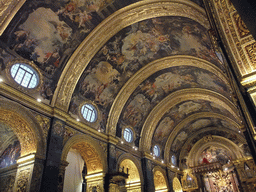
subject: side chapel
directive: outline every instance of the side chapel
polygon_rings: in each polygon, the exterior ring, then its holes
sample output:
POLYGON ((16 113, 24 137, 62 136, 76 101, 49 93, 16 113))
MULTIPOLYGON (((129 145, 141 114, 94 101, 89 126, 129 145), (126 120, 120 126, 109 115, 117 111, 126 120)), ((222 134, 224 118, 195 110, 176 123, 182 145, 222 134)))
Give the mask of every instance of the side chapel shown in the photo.
POLYGON ((138 192, 180 192, 184 191, 205 192, 241 192, 256 191, 256 46, 255 3, 250 4, 249 0, 148 0, 0 0, 0 192, 7 192, 138 192))

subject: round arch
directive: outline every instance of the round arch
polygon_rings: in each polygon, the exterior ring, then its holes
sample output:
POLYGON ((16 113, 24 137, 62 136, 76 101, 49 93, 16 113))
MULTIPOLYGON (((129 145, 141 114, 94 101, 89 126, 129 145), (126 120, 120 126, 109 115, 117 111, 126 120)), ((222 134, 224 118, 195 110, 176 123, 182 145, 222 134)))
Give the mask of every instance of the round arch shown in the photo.
MULTIPOLYGON (((106 128, 106 132, 112 135, 116 135, 116 130, 117 124, 123 108, 130 96, 133 92, 140 84, 142 82, 152 75, 158 71, 172 67, 183 66, 189 66, 207 70, 212 73, 218 75, 227 85, 229 84, 226 78, 220 69, 214 65, 207 61, 191 56, 180 55, 176 56, 171 56, 156 60, 148 64, 141 69, 128 80, 122 88, 116 97, 114 102, 110 110, 106 128)), ((176 95, 170 94, 174 96, 167 96, 169 97, 173 97, 176 95)), ((224 98, 219 93, 220 97, 224 98)), ((165 102, 168 99, 164 99, 165 102)), ((228 101, 228 99, 224 99, 228 101)))
POLYGON ((71 148, 76 149, 80 154, 86 163, 87 167, 88 174, 100 172, 102 172, 106 173, 107 171, 106 156, 103 155, 105 154, 99 145, 94 139, 89 136, 85 135, 77 135, 79 134, 72 136, 66 143, 64 147, 62 152, 61 161, 64 162, 66 161, 67 155, 71 148))
POLYGON ((156 191, 161 191, 166 192, 164 191, 169 191, 168 182, 167 176, 166 175, 166 171, 165 171, 159 166, 155 166, 157 167, 154 167, 153 171, 154 177, 154 181, 155 191, 158 192, 156 191))
POLYGON ((93 57, 104 44, 112 37, 121 30, 126 27, 130 25, 146 19, 157 17, 166 16, 180 16, 189 18, 196 21, 206 28, 208 29, 210 27, 204 9, 192 2, 187 0, 167 0, 163 1, 157 0, 150 0, 146 1, 142 1, 135 3, 117 11, 106 19, 94 29, 80 45, 73 54, 70 58, 64 70, 63 71, 54 94, 52 102, 52 106, 55 106, 67 112, 72 95, 79 79, 85 69, 90 61, 93 57))
POLYGON ((21 147, 21 157, 24 156, 31 154, 36 154, 37 158, 38 157, 44 158, 46 153, 46 141, 44 137, 43 139, 43 131, 35 117, 32 114, 32 113, 25 108, 14 102, 3 99, 0 99, 0 122, 1 122, 8 125, 12 129, 14 133, 17 137, 20 143, 21 147))
MULTIPOLYGON (((194 140, 196 136, 202 133, 204 133, 210 131, 221 131, 223 130, 219 127, 209 127, 205 128, 196 132, 195 134, 191 135, 190 136, 188 140, 187 140, 183 146, 179 155, 179 158, 180 160, 185 158, 187 155, 188 157, 188 155, 190 151, 188 153, 187 149, 188 145, 194 140)), ((240 134, 239 133, 234 131, 234 130, 233 130, 228 129, 224 131, 227 132, 231 134, 236 135, 237 139, 240 143, 246 143, 246 141, 244 137, 240 134)))
POLYGON ((208 148, 206 147, 214 146, 218 147, 223 148, 228 151, 229 151, 232 157, 232 159, 238 159, 243 158, 243 154, 241 150, 236 144, 229 140, 225 138, 218 136, 212 136, 213 139, 211 141, 207 142, 205 142, 204 138, 203 138, 196 143, 192 148, 188 156, 188 164, 190 167, 197 166, 199 157, 204 149, 208 148))
MULTIPOLYGON (((191 99, 191 95, 193 95, 193 99, 201 99, 203 100, 215 102, 217 104, 222 106, 226 109, 233 115, 235 119, 239 119, 239 117, 236 112, 236 108, 232 102, 225 97, 215 92, 209 90, 198 88, 188 88, 190 89, 185 89, 177 91, 171 94, 166 97, 151 111, 146 120, 142 128, 141 135, 140 146, 140 150, 148 152, 150 152, 151 142, 155 128, 156 128, 157 124, 161 119, 164 114, 170 109, 177 104, 183 101, 185 101, 191 99)), ((171 135, 173 135, 174 131, 177 130, 177 125, 172 132, 171 135)), ((169 138, 167 141, 167 145, 170 147, 168 144, 169 138)), ((183 122, 185 121, 183 120, 179 125, 183 122)), ((177 132, 174 133, 177 134, 177 132)), ((187 117, 190 118, 192 117, 187 117)))
POLYGON ((173 182, 173 188, 174 192, 183 192, 181 184, 178 178, 176 177, 174 177, 173 182))
POLYGON ((118 158, 117 165, 117 170, 119 169, 119 165, 121 167, 127 168, 129 169, 129 173, 131 173, 132 177, 132 179, 129 175, 127 182, 127 187, 129 187, 129 184, 136 185, 137 183, 137 186, 141 188, 141 190, 141 191, 143 190, 141 187, 143 186, 143 174, 141 164, 135 157, 130 154, 127 153, 122 155, 118 158))
POLYGON ((190 122, 194 120, 199 117, 207 117, 218 118, 224 120, 225 120, 235 127, 239 128, 239 124, 233 120, 223 115, 215 113, 205 112, 201 112, 203 113, 197 113, 190 116, 186 118, 176 126, 168 138, 168 140, 167 140, 164 152, 164 158, 166 162, 169 162, 169 158, 170 150, 171 146, 174 141, 175 137, 183 128, 185 126, 190 122))

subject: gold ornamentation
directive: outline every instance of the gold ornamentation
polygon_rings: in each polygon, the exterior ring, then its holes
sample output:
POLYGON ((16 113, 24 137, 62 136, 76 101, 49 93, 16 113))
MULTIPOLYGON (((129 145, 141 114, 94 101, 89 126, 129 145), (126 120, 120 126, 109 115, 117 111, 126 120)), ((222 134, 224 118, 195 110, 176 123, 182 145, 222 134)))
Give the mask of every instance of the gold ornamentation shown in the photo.
POLYGON ((238 13, 236 12, 237 13, 233 14, 234 19, 236 22, 236 26, 238 30, 238 32, 240 36, 240 38, 246 37, 246 36, 250 35, 250 32, 245 24, 238 13))
POLYGON ((246 51, 243 47, 245 46, 245 43, 248 44, 254 43, 255 41, 248 33, 248 32, 245 26, 237 12, 233 6, 229 6, 229 0, 225 0, 217 1, 212 0, 210 3, 211 3, 211 7, 213 12, 215 12, 214 16, 217 21, 218 27, 221 28, 222 32, 222 37, 226 39, 226 45, 228 46, 229 50, 228 49, 229 55, 233 55, 233 58, 231 58, 236 66, 241 76, 247 75, 253 72, 256 68, 256 63, 254 63, 250 62, 250 59, 246 57, 246 51), (243 37, 242 39, 240 38, 243 37))
POLYGON ((50 126, 50 119, 48 119, 48 118, 41 115, 37 115, 36 118, 38 121, 42 129, 44 134, 44 138, 47 139, 48 133, 50 126))
POLYGON ((198 188, 197 178, 193 175, 191 170, 187 169, 189 170, 186 170, 186 173, 184 170, 184 174, 181 180, 182 181, 182 185, 183 191, 189 191, 194 190, 198 188))
POLYGON ((17 186, 17 192, 26 192, 27 190, 27 189, 29 182, 30 170, 23 170, 18 173, 17 186))
POLYGON ((128 169, 128 173, 129 175, 127 181, 126 179, 126 184, 140 182, 140 176, 137 168, 135 164, 132 160, 128 159, 124 159, 126 160, 123 160, 120 164, 121 169, 123 166, 126 174, 127 167, 128 169))
POLYGON ((95 185, 91 185, 89 188, 89 192, 94 192, 96 190, 98 192, 102 192, 101 187, 99 185, 93 186, 95 185))
POLYGON ((7 124, 11 127, 12 127, 15 134, 18 138, 20 142, 21 146, 21 156, 24 156, 31 153, 35 153, 37 148, 37 142, 35 138, 36 138, 32 129, 25 120, 20 117, 17 113, 7 110, 0 110, 0 121, 7 124))
POLYGON ((208 135, 203 138, 204 142, 209 142, 213 140, 213 139, 212 135, 208 135))
POLYGON ((158 170, 154 172, 154 180, 155 190, 161 190, 166 189, 168 190, 166 181, 164 176, 163 173, 158 170))
MULTIPOLYGON (((181 66, 189 66, 196 67, 202 69, 207 70, 212 73, 217 75, 224 81, 227 86, 229 86, 228 82, 222 71, 214 65, 209 62, 205 61, 205 60, 190 56, 172 56, 168 57, 165 57, 161 59, 151 62, 141 69, 134 75, 130 78, 122 88, 116 97, 110 110, 106 128, 106 132, 112 135, 116 135, 116 130, 117 124, 123 108, 127 101, 130 96, 133 92, 139 85, 139 84, 145 80, 150 76, 156 72, 165 69, 172 67, 181 66)), ((235 112, 230 112, 233 114, 235 112)))
POLYGON ((33 173, 31 181, 30 190, 31 191, 35 191, 33 192, 39 191, 40 183, 41 185, 41 180, 43 172, 43 164, 39 163, 35 163, 33 169, 33 173))
POLYGON ((173 182, 173 190, 176 192, 182 192, 182 189, 181 184, 178 178, 176 177, 174 177, 173 182))
POLYGON ((2 34, 14 16, 20 8, 25 2, 27 0, 0 0, 0 35, 2 35, 2 34))
POLYGON ((86 163, 87 167, 87 173, 90 174, 99 172, 103 171, 103 166, 100 157, 95 149, 89 144, 84 142, 79 142, 81 143, 76 143, 72 148, 77 150, 80 154, 86 163))
POLYGON ((78 81, 83 72, 92 58, 105 43, 118 32, 122 29, 130 25, 138 22, 144 20, 156 17, 167 16, 178 16, 187 17, 191 19, 196 21, 205 27, 209 29, 209 24, 205 14, 204 10, 187 1, 183 1, 181 2, 177 0, 169 1, 163 1, 149 0, 147 1, 141 1, 126 7, 117 12, 116 12, 106 19, 93 30, 81 44, 74 53, 71 57, 63 71, 54 94, 52 102, 54 106, 63 110, 67 112, 69 105, 70 101, 75 88, 78 81))
POLYGON ((246 46, 245 47, 246 53, 247 53, 253 65, 256 65, 256 42, 254 42, 246 46))

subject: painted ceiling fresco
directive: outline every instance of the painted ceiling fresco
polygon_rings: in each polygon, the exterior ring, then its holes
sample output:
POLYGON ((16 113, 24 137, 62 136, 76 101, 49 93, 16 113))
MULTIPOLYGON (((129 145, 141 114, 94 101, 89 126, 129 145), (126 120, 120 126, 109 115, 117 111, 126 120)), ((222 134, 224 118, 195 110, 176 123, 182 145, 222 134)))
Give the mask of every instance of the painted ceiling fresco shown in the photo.
POLYGON ((93 29, 108 16, 117 10, 132 3, 136 2, 136 0, 128 0, 124 1, 120 0, 68 0, 44 1, 32 0, 25 3, 5 32, 1 37, 1 40, 6 43, 13 53, 18 53, 17 57, 21 56, 23 58, 34 61, 44 74, 44 86, 42 87, 41 94, 44 99, 51 99, 56 86, 57 82, 64 67, 69 58, 78 46, 93 29))
MULTIPOLYGON (((152 61, 166 56, 179 55, 189 55, 198 57, 210 61, 218 66, 222 65, 212 50, 211 45, 206 29, 196 22, 190 19, 182 17, 160 17, 146 20, 132 25, 123 29, 106 43, 91 61, 80 79, 75 91, 70 108, 70 111, 76 115, 78 107, 85 99, 93 101, 97 104, 105 118, 117 94, 128 79, 140 69, 152 61)), ((172 91, 179 88, 192 87, 205 87, 209 89, 216 90, 225 95, 229 95, 229 90, 225 83, 214 75, 204 70, 200 70, 195 68, 179 68, 175 68, 157 73, 154 77, 150 78, 139 87, 143 93, 137 93, 131 105, 136 105, 141 108, 143 104, 143 110, 148 111, 151 102, 156 103, 172 91), (172 76, 178 79, 172 83, 169 82, 173 80, 172 76)), ((104 121, 102 125, 107 124, 104 121)))
MULTIPOLYGON (((177 90, 188 88, 203 88, 213 90, 227 96, 229 98, 230 94, 230 90, 220 78, 213 74, 201 69, 194 67, 182 66, 180 67, 174 67, 160 71, 156 73, 141 83, 131 96, 127 102, 119 121, 119 127, 129 126, 133 127, 138 134, 139 134, 143 124, 150 111, 164 98, 169 94, 177 90)), ((182 116, 182 110, 186 111, 183 113, 189 113, 189 110, 199 111, 206 110, 207 105, 203 100, 201 105, 199 101, 195 102, 192 101, 180 106, 180 112, 176 108, 171 112, 173 115, 172 119, 177 121, 181 121, 178 118, 182 116)), ((166 123, 170 125, 173 120, 165 119, 166 123)), ((212 102, 207 108, 216 108, 212 102)), ((220 109, 221 112, 225 109, 220 109)))
POLYGON ((207 147, 201 154, 198 160, 200 162, 198 162, 199 164, 206 163, 211 163, 218 162, 222 164, 225 164, 232 160, 231 154, 225 149, 223 148, 211 146, 209 147, 207 147))
MULTIPOLYGON (((194 145, 200 140, 206 136, 212 135, 219 136, 229 139, 231 141, 239 147, 243 153, 244 156, 247 157, 251 157, 251 153, 248 144, 244 141, 246 140, 240 140, 239 137, 242 137, 238 131, 234 132, 227 129, 219 128, 213 128, 209 129, 205 130, 207 131, 202 131, 198 132, 198 134, 193 136, 192 138, 190 137, 189 141, 185 143, 184 142, 182 148, 184 155, 183 153, 182 157, 179 157, 179 152, 170 151, 170 160, 174 154, 175 155, 179 158, 182 158, 178 160, 180 162, 180 166, 184 168, 187 168, 187 158, 191 149, 192 149, 193 145, 194 145)), ((202 163, 200 162, 199 162, 200 164, 202 163)))
POLYGON ((188 136, 190 136, 194 133, 202 129, 204 129, 208 127, 216 127, 222 129, 223 129, 224 126, 226 129, 230 129, 235 131, 238 132, 238 130, 231 125, 227 121, 217 118, 207 117, 209 118, 199 118, 192 121, 185 125, 177 135, 175 139, 172 144, 171 150, 174 152, 176 152, 180 150, 184 143, 188 138, 188 136), (229 127, 226 127, 227 126, 229 127))
MULTIPOLYGON (((163 116, 159 122, 155 130, 153 138, 152 143, 156 143, 163 146, 166 142, 171 132, 174 128, 177 125, 184 119, 189 116, 196 113, 201 112, 210 112, 220 114, 222 114, 228 117, 233 118, 231 114, 225 109, 219 105, 212 102, 207 101, 203 100, 187 100, 189 101, 185 101, 178 104, 172 108, 165 114, 163 116)), ((195 121, 191 126, 191 128, 196 129, 200 129, 203 125, 207 126, 211 124, 210 120, 208 119, 202 119, 195 121)), ((224 126, 227 127, 233 127, 228 124, 228 125, 224 124, 227 123, 226 121, 221 121, 221 123, 226 125, 224 126)))

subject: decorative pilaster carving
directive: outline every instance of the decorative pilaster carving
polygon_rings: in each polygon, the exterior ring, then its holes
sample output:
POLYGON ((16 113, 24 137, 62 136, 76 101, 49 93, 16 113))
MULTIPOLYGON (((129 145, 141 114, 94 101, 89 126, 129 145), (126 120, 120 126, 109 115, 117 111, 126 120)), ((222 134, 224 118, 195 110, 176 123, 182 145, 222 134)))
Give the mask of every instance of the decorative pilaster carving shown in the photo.
POLYGON ((29 186, 30 174, 30 170, 28 169, 24 170, 19 171, 17 177, 16 175, 17 181, 17 183, 16 188, 17 192, 26 192, 29 186))

